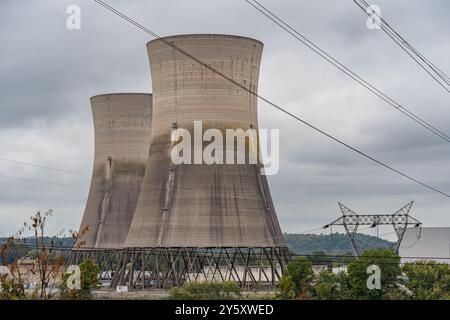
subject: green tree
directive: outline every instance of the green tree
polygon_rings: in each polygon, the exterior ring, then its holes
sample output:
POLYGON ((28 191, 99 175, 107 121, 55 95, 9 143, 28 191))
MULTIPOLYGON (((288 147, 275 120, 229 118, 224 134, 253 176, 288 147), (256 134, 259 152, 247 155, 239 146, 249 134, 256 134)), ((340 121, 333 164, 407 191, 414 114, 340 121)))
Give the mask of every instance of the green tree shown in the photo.
POLYGON ((2 261, 6 263, 10 270, 8 277, 4 278, 0 278, 0 284, 8 290, 3 290, 3 294, 7 294, 13 299, 41 299, 45 300, 50 299, 54 296, 54 289, 60 279, 60 271, 64 266, 64 257, 62 253, 58 254, 55 246, 52 241, 49 245, 45 240, 45 232, 47 220, 53 215, 53 210, 50 209, 43 213, 38 211, 30 217, 30 222, 24 222, 23 226, 18 230, 14 236, 8 238, 1 246, 1 251, 2 261), (25 289, 26 283, 30 280, 21 268, 19 260, 27 255, 31 255, 34 260, 33 266, 30 270, 32 274, 36 276, 38 286, 34 289, 25 289), (28 239, 23 236, 30 231, 34 236, 28 239), (30 244, 33 249, 29 250, 30 244), (26 240, 31 240, 28 244, 26 240))
POLYGON ((226 299, 229 300, 238 299, 240 296, 240 289, 237 283, 232 281, 226 281, 222 282, 191 282, 186 284, 181 288, 173 287, 169 292, 169 300, 222 300, 226 299))
POLYGON ((404 274, 402 284, 404 287, 404 297, 408 299, 421 300, 450 300, 450 269, 448 264, 440 263, 433 261, 419 261, 412 263, 406 263, 402 268, 404 274))
POLYGON ((306 299, 310 297, 311 282, 313 279, 314 274, 312 268, 312 263, 308 258, 304 257, 296 257, 287 265, 282 278, 278 286, 279 292, 278 297, 282 299, 291 299, 292 295, 296 298, 301 299, 306 299))
POLYGON ((365 251, 354 261, 349 264, 347 269, 348 279, 345 290, 347 290, 344 294, 346 298, 362 300, 369 299, 388 299, 390 293, 398 289, 399 278, 401 274, 400 259, 397 253, 390 249, 372 249, 365 251), (372 290, 367 287, 367 280, 371 274, 366 271, 370 265, 377 265, 381 271, 380 277, 381 281, 381 289, 372 289, 372 290))
POLYGON ((315 279, 313 289, 313 295, 314 299, 323 300, 339 300, 343 298, 343 294, 342 293, 343 289, 343 285, 342 281, 345 276, 345 273, 335 274, 329 271, 325 270, 319 273, 315 279))
POLYGON ((292 279, 292 277, 288 275, 283 275, 278 284, 278 294, 277 292, 276 298, 280 300, 291 300, 295 298, 296 297, 296 293, 294 290, 294 285, 292 279))
POLYGON ((91 290, 99 285, 99 281, 98 276, 100 272, 100 268, 96 265, 94 261, 89 259, 83 261, 80 265, 80 289, 69 289, 67 286, 67 281, 70 274, 67 273, 63 276, 62 281, 60 288, 61 292, 61 298, 69 300, 87 300, 92 298, 91 290))
POLYGON ((0 300, 16 300, 27 299, 29 298, 25 292, 24 286, 22 280, 15 277, 9 276, 8 274, 0 275, 0 300))

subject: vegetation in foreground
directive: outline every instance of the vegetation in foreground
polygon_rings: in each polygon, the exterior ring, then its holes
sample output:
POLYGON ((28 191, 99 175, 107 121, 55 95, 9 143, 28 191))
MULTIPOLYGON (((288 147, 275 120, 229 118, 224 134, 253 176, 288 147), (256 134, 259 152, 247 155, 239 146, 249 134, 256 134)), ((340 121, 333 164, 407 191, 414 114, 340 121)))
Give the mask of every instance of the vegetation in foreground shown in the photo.
POLYGON ((72 289, 68 288, 67 284, 69 279, 70 274, 66 273, 63 275, 60 287, 60 299, 67 300, 89 300, 93 298, 91 290, 97 287, 100 283, 98 275, 101 271, 99 267, 95 263, 92 259, 88 259, 83 261, 80 265, 80 289, 72 289))
MULTIPOLYGON (((324 251, 314 251, 306 256, 297 256, 288 265, 274 295, 244 295, 237 283, 229 281, 221 282, 196 282, 188 283, 181 288, 172 288, 169 293, 169 299, 201 300, 238 299, 272 299, 359 300, 389 299, 394 300, 450 300, 450 272, 449 265, 432 261, 420 261, 401 265, 399 256, 389 248, 365 250, 358 259, 349 255, 328 254, 324 251), (379 266, 380 289, 368 289, 368 266, 379 266), (327 266, 318 275, 313 272, 313 264, 327 266), (347 269, 337 273, 330 272, 331 267, 345 265, 347 269)), ((24 223, 24 227, 16 235, 21 236, 26 230, 33 231, 34 237, 28 239, 27 243, 20 242, 17 237, 12 237, 0 244, 2 261, 9 266, 9 273, 0 273, 0 299, 12 300, 25 299, 70 299, 79 300, 92 299, 91 290, 98 286, 100 269, 92 260, 86 260, 80 266, 80 289, 70 289, 67 285, 69 274, 65 274, 65 255, 56 249, 55 243, 44 235, 46 221, 53 213, 50 209, 42 215, 39 211, 31 217, 31 223, 24 223), (34 288, 26 287, 23 274, 19 261, 25 249, 34 264, 30 271, 32 276, 36 280, 34 288)))
MULTIPOLYGON (((51 209, 43 213, 38 211, 30 217, 30 221, 24 223, 14 236, 8 238, 0 243, 1 262, 0 279, 0 300, 28 300, 33 299, 46 300, 59 298, 68 299, 91 299, 91 289, 98 285, 100 269, 92 260, 86 260, 80 266, 80 290, 72 290, 67 287, 67 280, 70 274, 66 274, 66 264, 67 256, 63 250, 58 250, 58 246, 53 239, 45 236, 45 232, 47 221, 54 214, 51 209), (26 238, 22 238, 26 232, 31 232, 34 236, 26 238)), ((71 231, 72 236, 75 240, 80 234, 71 231)), ((81 231, 80 235, 89 230, 87 228, 81 231)))
POLYGON ((240 288, 236 282, 228 281, 222 282, 192 282, 185 285, 181 288, 174 287, 170 290, 169 295, 169 300, 235 300, 241 298, 240 288))
POLYGON ((440 263, 433 261, 421 261, 400 265, 400 256, 390 249, 372 249, 364 252, 356 259, 348 264, 347 272, 333 273, 328 270, 321 271, 317 276, 313 275, 311 260, 304 257, 298 257, 290 262, 278 286, 277 299, 306 299, 331 300, 450 300, 450 269, 448 264, 440 263), (367 284, 370 274, 367 270, 370 265, 377 265, 380 269, 380 289, 369 289, 367 284))
MULTIPOLYGON (((269 295, 257 297, 261 299, 300 300, 450 300, 450 270, 448 264, 439 263, 432 261, 421 261, 400 265, 400 256, 390 249, 373 249, 366 251, 347 265, 347 272, 334 273, 329 270, 324 270, 315 275, 313 271, 311 259, 303 256, 297 257, 289 263, 281 280, 278 285, 277 293, 273 296, 269 295), (369 289, 367 285, 368 277, 372 274, 367 272, 369 266, 376 265, 380 267, 380 289, 369 289)), ((183 288, 173 288, 169 294, 169 299, 190 300, 243 299, 250 299, 254 296, 244 296, 235 282, 211 283, 194 283, 186 284, 183 288)))

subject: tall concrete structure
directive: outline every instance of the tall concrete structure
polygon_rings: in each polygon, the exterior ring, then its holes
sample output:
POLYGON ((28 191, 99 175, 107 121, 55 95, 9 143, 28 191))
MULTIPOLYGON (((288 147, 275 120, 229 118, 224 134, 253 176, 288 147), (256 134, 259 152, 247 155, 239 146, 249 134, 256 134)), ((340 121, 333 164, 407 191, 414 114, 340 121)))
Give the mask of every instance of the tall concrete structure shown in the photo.
MULTIPOLYGON (((140 282, 144 288, 148 282, 142 278, 147 271, 160 286, 179 284, 192 280, 234 280, 243 284, 265 282, 273 286, 280 275, 286 258, 287 248, 279 225, 266 178, 257 164, 174 164, 170 156, 175 142, 171 142, 171 134, 178 129, 187 129, 194 138, 194 121, 201 121, 203 130, 216 129, 225 136, 225 129, 258 129, 257 100, 252 94, 219 76, 158 38, 148 43, 147 48, 150 62, 153 93, 153 116, 150 149, 145 177, 136 210, 124 247, 128 253, 124 255, 121 267, 117 270, 113 285, 128 283, 135 287, 140 282), (256 270, 249 267, 250 263, 257 264, 256 270), (146 265, 141 261, 152 261, 156 263, 146 265), (131 271, 126 271, 131 262, 131 271)), ((165 37, 165 40, 253 91, 257 91, 259 73, 263 44, 259 41, 241 36, 198 34, 165 37)), ((249 150, 247 145, 245 157, 250 158, 249 150)))
MULTIPOLYGON (((176 127, 189 130, 194 138, 194 121, 202 121, 204 131, 211 128, 218 129, 225 134, 225 129, 258 129, 257 101, 254 96, 210 71, 160 40, 154 40, 147 44, 151 70, 153 93, 153 121, 150 151, 147 165, 150 169, 146 173, 135 215, 124 247, 130 248, 153 247, 275 247, 286 246, 279 226, 266 179, 256 164, 186 164, 174 165, 170 157, 172 145, 171 134, 176 127)), ((257 91, 259 71, 263 45, 260 41, 238 36, 201 34, 166 37, 166 40, 253 91, 257 91)))
POLYGON ((144 177, 149 150, 152 112, 152 95, 137 93, 117 93, 115 94, 105 94, 92 97, 91 102, 94 126, 95 144, 94 162, 90 189, 86 206, 80 229, 89 229, 77 241, 77 248, 116 249, 121 248, 126 238, 135 210, 144 177))

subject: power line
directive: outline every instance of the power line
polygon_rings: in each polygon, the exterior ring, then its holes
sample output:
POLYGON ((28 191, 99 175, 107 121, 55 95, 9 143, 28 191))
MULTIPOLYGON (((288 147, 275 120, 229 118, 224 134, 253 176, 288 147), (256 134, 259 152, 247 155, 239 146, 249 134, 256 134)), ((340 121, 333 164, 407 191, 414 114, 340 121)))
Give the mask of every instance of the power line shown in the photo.
POLYGON ((194 61, 203 67, 240 88, 270 105, 278 110, 300 122, 321 134, 338 143, 356 153, 390 170, 424 187, 434 191, 446 197, 450 198, 450 194, 444 192, 404 173, 382 162, 350 145, 331 135, 283 108, 275 103, 263 97, 256 92, 251 90, 207 64, 170 42, 160 36, 132 19, 126 15, 117 10, 100 0, 94 0, 94 1, 113 13, 147 33, 151 35, 160 41, 194 61))
POLYGON ((83 186, 74 185, 59 183, 52 182, 34 179, 23 178, 11 176, 3 175, 0 174, 0 178, 10 179, 22 181, 26 182, 37 183, 52 185, 67 187, 76 188, 82 188, 84 189, 88 187, 83 186))
MULTIPOLYGON (((322 227, 320 227, 316 228, 303 231, 299 232, 294 233, 296 234, 301 234, 312 233, 316 231, 323 230, 325 230, 322 225, 322 227)), ((370 226, 366 228, 363 228, 359 230, 357 231, 360 231, 365 230, 373 227, 370 226)))
POLYGON ((295 234, 302 234, 311 233, 316 231, 323 230, 323 227, 321 227, 317 228, 308 230, 306 230, 295 234))
POLYGON ((394 234, 397 232, 393 231, 392 232, 384 233, 378 236, 380 237, 388 235, 394 234))
POLYGON ((68 170, 51 167, 38 164, 21 161, 3 158, 0 158, 0 161, 12 163, 21 165, 35 167, 48 170, 64 173, 79 175, 87 176, 89 175, 85 173, 68 170))
POLYGON ((355 73, 346 66, 334 58, 303 35, 278 16, 255 0, 252 1, 246 0, 246 2, 284 30, 311 50, 352 79, 371 92, 388 104, 416 123, 447 142, 450 142, 450 136, 435 127, 384 93, 360 76, 355 73))
POLYGON ((365 0, 352 0, 356 5, 370 17, 374 19, 372 20, 405 52, 424 70, 442 87, 450 94, 450 77, 430 61, 411 44, 407 41, 380 16, 365 0))

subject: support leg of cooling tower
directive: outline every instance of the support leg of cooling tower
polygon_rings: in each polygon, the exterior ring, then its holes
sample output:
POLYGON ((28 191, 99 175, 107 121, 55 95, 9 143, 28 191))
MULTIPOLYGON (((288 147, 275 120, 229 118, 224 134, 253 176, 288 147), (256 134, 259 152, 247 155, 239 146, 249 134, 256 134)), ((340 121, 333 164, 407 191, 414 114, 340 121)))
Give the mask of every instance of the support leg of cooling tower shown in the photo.
POLYGON ((67 264, 68 266, 72 265, 76 265, 77 263, 77 251, 75 250, 71 250, 69 254, 68 261, 67 259, 67 264))
POLYGON ((128 272, 128 279, 129 287, 131 288, 135 288, 134 276, 135 266, 136 252, 133 251, 131 254, 130 269, 128 272))
POLYGON ((237 282, 241 288, 266 286, 273 289, 281 277, 285 266, 289 259, 288 251, 284 248, 147 248, 149 249, 130 250, 122 252, 116 265, 115 272, 111 286, 123 285, 128 284, 130 288, 136 288, 142 280, 142 289, 155 286, 164 289, 174 286, 181 286, 188 281, 225 281, 229 280, 237 282))
POLYGON ((116 266, 111 284, 112 289, 113 288, 119 285, 123 285, 124 281, 124 275, 128 259, 128 255, 127 251, 123 251, 119 256, 118 258, 118 262, 116 266))

